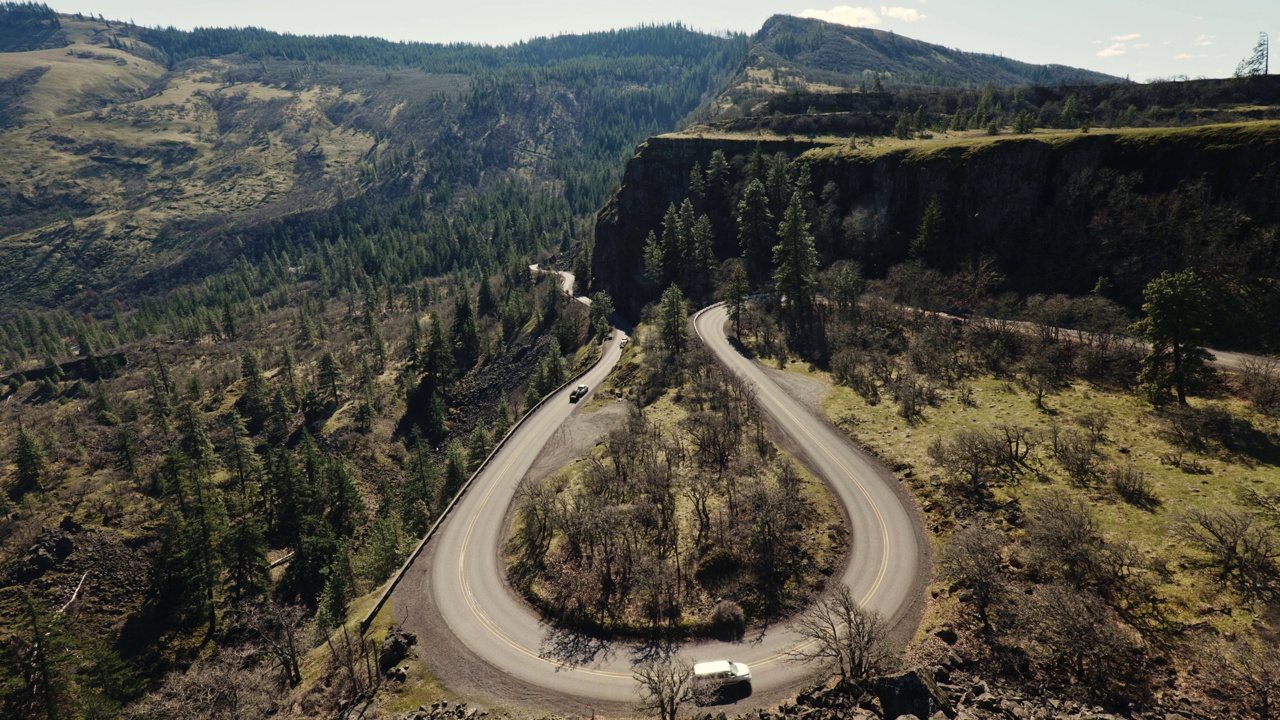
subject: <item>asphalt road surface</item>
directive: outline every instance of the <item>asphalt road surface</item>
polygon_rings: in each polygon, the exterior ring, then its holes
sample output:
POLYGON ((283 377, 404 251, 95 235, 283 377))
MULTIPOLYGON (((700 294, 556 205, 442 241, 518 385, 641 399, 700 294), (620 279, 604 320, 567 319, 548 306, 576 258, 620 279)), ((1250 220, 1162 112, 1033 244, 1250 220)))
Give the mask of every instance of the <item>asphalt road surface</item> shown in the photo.
MULTIPOLYGON (((522 479, 555 431, 578 406, 568 401, 568 387, 546 402, 522 425, 482 472, 442 525, 429 550, 411 566, 394 599, 396 620, 427 637, 420 651, 432 673, 455 692, 494 704, 517 704, 567 712, 597 711, 625 715, 639 700, 632 665, 654 649, 627 643, 605 643, 552 630, 506 583, 501 556, 508 514, 522 479)), ((849 440, 784 392, 761 365, 738 353, 724 335, 725 310, 718 305, 695 316, 695 326, 701 339, 729 368, 757 386, 759 402, 805 458, 808 465, 827 481, 850 517, 852 549, 841 579, 865 605, 892 619, 914 614, 921 599, 922 536, 909 501, 890 472, 853 446, 849 440)), ((732 711, 777 704, 813 677, 814 668, 791 661, 789 654, 804 642, 787 623, 750 635, 741 643, 702 642, 681 647, 679 654, 692 662, 725 659, 749 663, 753 672, 753 693, 734 702, 732 711)), ((618 362, 624 333, 620 329, 604 344, 602 360, 581 380, 594 391, 618 362)))

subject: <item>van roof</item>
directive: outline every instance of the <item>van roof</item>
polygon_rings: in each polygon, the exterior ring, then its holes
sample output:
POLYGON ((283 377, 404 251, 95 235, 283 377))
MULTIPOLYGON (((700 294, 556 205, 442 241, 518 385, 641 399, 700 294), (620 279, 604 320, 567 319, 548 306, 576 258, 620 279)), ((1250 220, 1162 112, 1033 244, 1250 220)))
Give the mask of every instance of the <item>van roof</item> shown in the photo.
POLYGON ((714 675, 732 671, 732 664, 725 659, 720 661, 715 661, 700 663, 694 665, 694 672, 695 676, 714 675))

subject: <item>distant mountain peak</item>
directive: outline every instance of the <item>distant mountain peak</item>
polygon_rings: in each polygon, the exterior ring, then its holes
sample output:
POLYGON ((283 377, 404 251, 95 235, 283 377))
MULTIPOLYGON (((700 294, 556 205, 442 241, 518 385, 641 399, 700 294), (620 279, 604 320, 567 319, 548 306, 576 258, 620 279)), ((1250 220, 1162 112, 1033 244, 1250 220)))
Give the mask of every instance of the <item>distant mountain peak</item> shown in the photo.
POLYGON ((732 107, 746 113, 760 99, 786 92, 805 93, 871 89, 878 80, 881 86, 949 87, 993 85, 998 86, 1114 83, 1124 79, 1089 70, 1059 65, 1036 65, 989 54, 966 52, 918 40, 890 31, 828 23, 822 20, 785 15, 773 15, 752 38, 747 61, 718 104, 721 111, 732 107))

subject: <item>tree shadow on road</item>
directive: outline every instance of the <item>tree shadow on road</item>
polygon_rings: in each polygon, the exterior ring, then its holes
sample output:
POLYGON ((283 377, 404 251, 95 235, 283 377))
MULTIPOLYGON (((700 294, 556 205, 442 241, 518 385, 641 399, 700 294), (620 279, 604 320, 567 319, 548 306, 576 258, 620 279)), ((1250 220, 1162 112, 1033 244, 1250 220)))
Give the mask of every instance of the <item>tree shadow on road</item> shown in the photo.
POLYGON ((598 660, 607 659, 613 656, 613 651, 607 641, 584 633, 564 628, 549 626, 539 650, 539 656, 557 662, 557 671, 592 664, 598 660))
POLYGON ((666 638, 654 638, 633 647, 631 653, 632 664, 634 665, 649 661, 661 662, 669 660, 679 653, 682 647, 682 643, 666 638))
POLYGON ((757 358, 756 354, 748 348, 736 337, 730 336, 728 339, 729 344, 743 357, 749 360, 756 360, 757 358))

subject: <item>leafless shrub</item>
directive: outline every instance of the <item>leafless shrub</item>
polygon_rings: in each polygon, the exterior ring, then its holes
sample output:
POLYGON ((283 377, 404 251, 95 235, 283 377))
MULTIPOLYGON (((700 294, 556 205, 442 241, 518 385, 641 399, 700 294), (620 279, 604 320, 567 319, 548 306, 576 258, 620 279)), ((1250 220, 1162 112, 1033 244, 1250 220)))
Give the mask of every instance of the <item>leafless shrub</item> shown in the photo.
POLYGON ((878 386, 871 370, 867 367, 864 356, 852 349, 844 348, 834 354, 831 361, 832 372, 836 381, 851 388, 856 392, 870 405, 877 405, 881 399, 878 386))
POLYGON ((1115 704, 1138 704, 1148 699, 1150 691, 1150 677, 1143 644, 1135 634, 1118 623, 1114 613, 1094 593, 1059 582, 1037 587, 1031 598, 1017 607, 1019 621, 1015 633, 1010 633, 1009 641, 1024 652, 1032 667, 1047 683, 1095 702, 1115 704))
POLYGON ((1031 520, 1027 526, 1027 544, 1033 566, 1044 576, 1061 578, 1078 587, 1097 575, 1103 543, 1098 522, 1086 502, 1066 492, 1052 491, 1036 497, 1030 502, 1031 520))
POLYGON ((1232 587, 1248 602, 1263 601, 1274 598, 1280 579, 1280 541, 1274 529, 1264 522, 1255 514, 1235 509, 1211 511, 1196 508, 1188 511, 1174 525, 1174 535, 1207 556, 1202 565, 1216 572, 1218 581, 1223 585, 1232 587))
POLYGON ((1111 417, 1110 413, 1103 411, 1096 411, 1087 413, 1076 418, 1076 422, 1087 431, 1092 442, 1096 445, 1102 444, 1106 442, 1106 438, 1105 433, 1109 426, 1111 417))
POLYGON ((1277 717, 1276 701, 1280 696, 1280 646, 1273 642, 1252 642, 1247 639, 1226 640, 1218 639, 1203 645, 1198 666, 1202 668, 1207 694, 1220 704, 1221 717, 1231 716, 1269 720, 1277 717))
POLYGON ((1146 509, 1151 509, 1161 504, 1155 493, 1154 485, 1148 474, 1139 470, 1131 464, 1119 466, 1113 466, 1107 469, 1107 480, 1110 485, 1122 499, 1135 506, 1146 509))
POLYGON ((1002 424, 995 427, 995 433, 1000 443, 999 464, 1002 472, 1008 480, 1016 480, 1027 467, 1028 458, 1040 441, 1035 431, 1027 427, 1015 425, 1002 424))
POLYGON ((1243 362, 1238 377, 1238 384, 1241 392, 1259 412, 1273 416, 1280 415, 1280 357, 1249 358, 1243 362))
POLYGON ((1093 439, 1074 432, 1068 432, 1059 434, 1055 447, 1055 458, 1073 481, 1080 486, 1090 486, 1096 475, 1098 454, 1093 439))
POLYGON ((894 385, 894 396, 899 405, 899 416, 910 422, 922 416, 924 407, 936 405, 938 401, 937 388, 926 378, 907 372, 899 374, 894 385))
POLYGON ((225 718, 267 717, 276 711, 279 694, 269 675, 261 672, 251 647, 234 650, 221 650, 213 657, 198 663, 187 671, 170 673, 160 688, 143 700, 125 711, 124 716, 130 720, 168 720, 179 717, 197 720, 221 720, 225 718))
POLYGON ((304 644, 304 630, 307 618, 307 611, 300 606, 286 605, 271 600, 265 603, 249 603, 234 612, 234 624, 247 631, 269 651, 278 666, 282 685, 297 686, 302 680, 300 663, 302 655, 308 649, 304 644))
POLYGON ((347 701, 351 701, 367 696, 376 691, 381 683, 382 677, 378 667, 377 650, 372 640, 351 632, 345 626, 325 638, 330 652, 328 670, 329 681, 336 695, 347 701))

